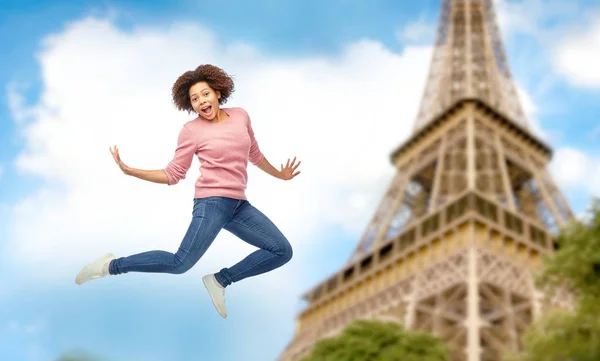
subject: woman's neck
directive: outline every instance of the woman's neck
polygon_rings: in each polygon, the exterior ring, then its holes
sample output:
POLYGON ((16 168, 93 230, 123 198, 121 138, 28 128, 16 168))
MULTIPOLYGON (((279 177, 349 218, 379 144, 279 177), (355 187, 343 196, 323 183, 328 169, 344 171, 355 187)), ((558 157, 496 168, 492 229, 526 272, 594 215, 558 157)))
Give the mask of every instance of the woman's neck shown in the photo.
POLYGON ((217 123, 224 121, 228 118, 228 116, 226 112, 225 112, 220 108, 219 108, 216 116, 212 121, 212 122, 217 123))

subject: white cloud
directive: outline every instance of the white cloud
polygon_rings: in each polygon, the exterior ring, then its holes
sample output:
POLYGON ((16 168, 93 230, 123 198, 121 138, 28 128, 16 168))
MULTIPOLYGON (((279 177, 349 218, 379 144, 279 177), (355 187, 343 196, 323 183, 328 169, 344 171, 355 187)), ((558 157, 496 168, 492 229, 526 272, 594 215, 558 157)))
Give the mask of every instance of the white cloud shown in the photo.
POLYGON ((543 42, 552 41, 555 34, 558 29, 548 25, 559 22, 569 16, 574 16, 578 17, 580 10, 578 4, 569 0, 522 0, 518 1, 508 0, 494 0, 494 4, 500 29, 505 40, 519 34, 524 34, 532 36, 538 40, 543 42))
POLYGON ((497 21, 504 38, 508 39, 512 35, 517 32, 537 32, 537 24, 538 20, 541 15, 541 10, 538 6, 535 12, 530 13, 522 12, 526 9, 530 10, 537 2, 535 1, 524 1, 518 2, 503 0, 494 0, 494 6, 496 11, 497 21))
MULTIPOLYGON (((170 99, 171 85, 180 74, 202 63, 215 63, 236 76, 236 91, 228 106, 242 106, 249 111, 260 146, 273 165, 278 166, 289 157, 299 156, 302 174, 291 182, 281 182, 250 166, 249 199, 277 223, 295 246, 296 259, 277 273, 264 276, 260 282, 276 281, 274 288, 288 287, 294 294, 302 291, 285 277, 297 277, 305 252, 312 247, 323 247, 329 240, 318 237, 326 229, 339 225, 359 236, 366 225, 392 175, 388 153, 409 134, 425 79, 430 53, 429 47, 409 47, 401 54, 395 54, 375 42, 357 42, 335 58, 311 57, 290 59, 268 56, 246 44, 223 44, 208 30, 194 24, 178 24, 159 31, 139 29, 124 33, 105 20, 87 19, 72 24, 63 32, 46 39, 39 57, 43 86, 40 101, 29 108, 17 100, 12 107, 13 115, 29 114, 30 121, 21 124, 26 143, 16 162, 19 169, 41 177, 45 182, 39 191, 21 200, 14 208, 15 221, 10 245, 16 267, 30 270, 27 276, 56 279, 60 282, 70 282, 83 265, 110 250, 118 256, 154 249, 176 250, 190 220, 194 180, 198 175, 198 162, 194 161, 186 180, 172 188, 122 176, 111 158, 108 146, 118 144, 125 163, 138 168, 157 169, 164 167, 172 157, 178 132, 190 115, 175 112, 170 99)), ((214 270, 237 261, 251 251, 250 247, 224 231, 198 265, 201 270, 214 270)))
POLYGON ((38 334, 46 328, 46 321, 39 319, 34 321, 25 323, 13 320, 8 323, 7 327, 11 332, 22 333, 31 335, 38 334))
POLYGON ((557 71, 564 76, 568 81, 577 86, 586 87, 600 87, 600 71, 596 70, 600 62, 600 12, 598 12, 594 22, 586 30, 573 32, 563 37, 554 50, 554 61, 557 71))
MULTIPOLYGON (((494 0, 499 25, 505 41, 523 41, 521 35, 532 36, 541 46, 541 51, 549 51, 548 56, 552 67, 574 85, 584 87, 600 87, 600 72, 588 71, 600 63, 600 9, 584 9, 579 3, 567 0, 522 0, 518 1, 494 0)), ((554 74, 542 69, 546 64, 543 59, 534 63, 532 69, 538 68, 540 72, 548 73, 548 80, 554 79, 554 74)), ((525 64, 528 59, 523 59, 525 64)))
POLYGON ((595 140, 599 138, 600 136, 600 125, 598 125, 590 132, 589 136, 591 140, 595 140))
POLYGON ((417 21, 411 22, 396 32, 396 36, 399 41, 404 42, 413 43, 428 44, 433 44, 435 40, 435 34, 437 27, 437 21, 434 23, 428 23, 422 15, 417 21))
POLYGON ((517 83, 516 86, 518 96, 522 107, 527 119, 527 128, 535 135, 545 140, 549 140, 550 136, 542 127, 538 115, 538 109, 532 97, 528 91, 524 87, 517 83))
POLYGON ((557 183, 564 188, 576 190, 583 190, 590 195, 595 196, 600 196, 600 184, 597 179, 600 179, 600 157, 595 157, 584 153, 580 150, 572 148, 564 147, 556 149, 554 157, 550 165, 550 170, 557 183))

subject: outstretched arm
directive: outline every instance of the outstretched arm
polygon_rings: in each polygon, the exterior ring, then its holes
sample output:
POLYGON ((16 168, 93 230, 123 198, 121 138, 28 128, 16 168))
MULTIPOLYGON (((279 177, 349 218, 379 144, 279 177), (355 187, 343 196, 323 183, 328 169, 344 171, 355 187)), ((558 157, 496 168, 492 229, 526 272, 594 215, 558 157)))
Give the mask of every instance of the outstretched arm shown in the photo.
POLYGON ((300 162, 294 166, 296 160, 295 156, 291 166, 289 157, 285 168, 281 164, 281 170, 278 170, 272 166, 261 151, 256 140, 249 116, 247 117, 248 125, 248 132, 250 137, 251 143, 249 154, 249 161, 268 174, 276 178, 284 180, 290 180, 300 173, 299 171, 294 173, 294 172, 300 164, 300 162))
POLYGON ((146 170, 131 168, 129 170, 126 174, 144 180, 151 182, 162 184, 168 184, 168 178, 164 170, 146 170))
POLYGON ((264 155, 262 161, 256 166, 268 174, 279 179, 285 180, 289 180, 293 178, 301 172, 296 170, 301 162, 299 161, 295 166, 296 156, 290 165, 290 159, 288 158, 285 169, 281 164, 281 170, 278 170, 271 165, 264 155))
POLYGON ((112 147, 114 148, 109 148, 112 154, 115 161, 124 174, 138 178, 144 180, 151 182, 163 184, 168 184, 168 178, 164 170, 146 170, 138 169, 130 167, 123 163, 120 157, 119 152, 117 146, 112 147))
POLYGON ((172 185, 177 184, 180 180, 184 178, 192 162, 193 157, 198 147, 191 132, 184 126, 179 133, 176 151, 174 157, 166 168, 157 170, 143 170, 130 167, 124 164, 120 158, 119 152, 117 147, 110 149, 114 159, 124 174, 132 176, 144 180, 156 183, 172 185))

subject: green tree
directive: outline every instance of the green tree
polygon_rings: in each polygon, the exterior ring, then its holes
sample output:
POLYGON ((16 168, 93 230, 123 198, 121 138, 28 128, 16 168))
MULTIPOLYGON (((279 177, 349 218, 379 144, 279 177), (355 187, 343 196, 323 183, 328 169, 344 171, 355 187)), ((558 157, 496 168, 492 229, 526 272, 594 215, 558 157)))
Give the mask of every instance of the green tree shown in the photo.
POLYGON ((584 220, 575 221, 563 230, 557 239, 557 252, 545 260, 545 268, 535 282, 550 294, 563 287, 576 297, 576 301, 573 310, 553 310, 534 323, 523 337, 523 350, 516 354, 507 355, 504 359, 509 361, 600 361, 600 201, 596 199, 584 220))
POLYGON ((95 357, 94 358, 91 354, 81 351, 71 351, 69 352, 64 354, 59 357, 56 361, 99 361, 99 359, 95 357))
POLYGON ((562 285, 567 287, 578 299, 578 305, 588 311, 592 309, 600 309, 598 302, 600 296, 600 200, 595 200, 587 216, 582 220, 571 223, 559 236, 556 241, 558 249, 553 256, 546 259, 544 272, 539 277, 538 284, 553 291, 562 285))
POLYGON ((390 361, 394 360, 411 361, 450 361, 450 349, 442 340, 429 334, 423 332, 407 331, 398 323, 369 320, 356 320, 347 325, 340 335, 317 342, 310 355, 306 357, 301 361, 390 361))

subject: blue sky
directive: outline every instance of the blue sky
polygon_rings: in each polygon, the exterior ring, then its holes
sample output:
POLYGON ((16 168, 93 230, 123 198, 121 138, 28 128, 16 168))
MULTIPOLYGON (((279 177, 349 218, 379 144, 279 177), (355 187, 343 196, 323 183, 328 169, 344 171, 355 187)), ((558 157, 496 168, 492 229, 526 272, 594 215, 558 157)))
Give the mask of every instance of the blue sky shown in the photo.
MULTIPOLYGON (((387 152, 408 134, 424 80, 439 9, 439 1, 260 1, 249 2, 133 1, 111 2, 4 2, 0 9, 0 41, 4 49, 0 64, 0 242, 0 357, 12 360, 51 361, 64 352, 81 349, 108 360, 146 360, 199 359, 222 360, 273 360, 292 337, 299 293, 338 268, 349 256, 390 177, 387 152), (281 184, 252 169, 248 195, 295 240, 296 258, 282 270, 228 288, 229 317, 225 322, 216 314, 199 280, 204 273, 242 257, 250 249, 225 234, 193 271, 181 276, 135 274, 76 287, 73 280, 80 267, 108 250, 121 254, 162 247, 173 250, 188 222, 189 200, 194 176, 174 188, 165 189, 122 178, 114 168, 107 147, 118 140, 124 157, 140 167, 156 168, 167 164, 180 122, 165 119, 187 119, 168 106, 169 87, 179 73, 203 61, 218 61, 236 71, 240 86, 231 104, 248 107, 265 154, 276 164, 297 153, 305 161, 303 174, 295 183, 281 184), (350 106, 361 102, 375 109, 357 111, 350 106), (323 160, 324 150, 336 156, 323 160), (252 51, 234 47, 241 42, 252 51), (373 127, 362 126, 366 118, 373 127), (22 96, 22 105, 12 101, 22 96)), ((600 175, 600 80, 594 67, 600 57, 600 43, 578 44, 582 39, 600 37, 600 7, 592 1, 497 0, 498 10, 512 72, 525 93, 527 110, 557 154, 550 168, 576 213, 581 213, 600 189, 597 180, 600 175)))

